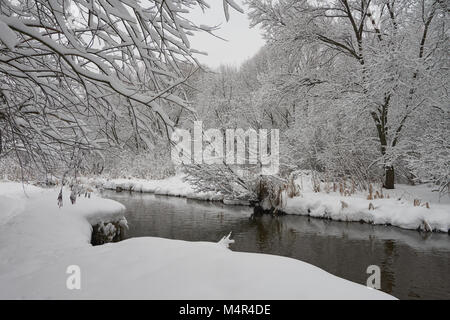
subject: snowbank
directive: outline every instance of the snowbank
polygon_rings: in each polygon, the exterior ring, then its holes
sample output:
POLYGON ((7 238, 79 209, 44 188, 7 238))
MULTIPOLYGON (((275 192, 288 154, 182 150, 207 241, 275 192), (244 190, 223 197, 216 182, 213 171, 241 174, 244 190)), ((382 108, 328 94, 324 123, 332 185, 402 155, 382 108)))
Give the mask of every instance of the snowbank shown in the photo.
POLYGON ((108 189, 115 190, 119 188, 125 190, 139 192, 153 193, 159 195, 165 195, 183 197, 192 199, 218 201, 223 200, 223 196, 217 193, 211 192, 196 192, 192 186, 187 182, 183 181, 184 175, 180 174, 165 179, 159 180, 126 179, 97 180, 97 183, 100 183, 103 188, 108 189))
POLYGON ((63 205, 60 209, 57 205, 58 189, 44 189, 32 186, 9 182, 0 182, 0 254, 2 258, 0 262, 0 274, 2 279, 5 271, 10 271, 10 267, 17 267, 21 262, 31 262, 42 259, 41 254, 53 254, 53 251, 62 251, 80 247, 90 246, 90 239, 92 231, 92 226, 101 221, 116 220, 121 218, 125 209, 124 205, 112 200, 99 198, 93 194, 90 198, 78 197, 75 206, 70 203, 68 190, 63 191, 63 205))
POLYGON ((77 197, 76 204, 72 205, 69 198, 71 192, 64 187, 63 194, 63 204, 60 209, 57 205, 57 199, 60 189, 58 188, 44 189, 31 185, 12 182, 0 182, 0 212, 2 212, 0 225, 7 223, 9 219, 4 219, 5 216, 11 218, 19 214, 24 215, 24 213, 31 214, 35 208, 50 215, 57 214, 61 216, 68 216, 72 218, 83 218, 93 225, 99 222, 122 217, 125 207, 121 204, 115 201, 107 199, 103 199, 95 195, 89 198, 83 196, 77 197))
POLYGON ((301 186, 300 196, 286 199, 286 203, 282 210, 288 214, 296 214, 342 221, 361 221, 374 224, 391 225, 407 229, 418 229, 422 230, 448 232, 450 228, 450 198, 446 195, 440 198, 438 192, 433 192, 430 186, 422 185, 414 186, 396 185, 396 189, 392 190, 383 189, 383 198, 367 200, 368 193, 357 192, 349 196, 343 196, 337 191, 329 190, 328 194, 324 190, 324 184, 321 185, 321 192, 313 192, 310 177, 302 177, 295 182, 301 186), (421 205, 414 207, 414 199, 420 200, 421 205), (425 207, 427 202, 429 208, 425 207))
POLYGON ((289 214, 297 214, 343 221, 363 221, 369 223, 391 225, 407 229, 416 229, 427 230, 428 228, 434 231, 448 232, 450 228, 450 206, 441 204, 432 204, 429 210, 425 207, 415 207, 410 203, 405 201, 390 199, 384 199, 368 200, 356 196, 348 197, 342 197, 338 195, 319 193, 306 193, 299 197, 291 198, 287 200, 287 204, 283 211, 289 214), (369 211, 369 203, 373 204, 374 209, 369 211))
POLYGON ((224 238, 218 243, 180 241, 149 237, 129 239, 122 242, 93 247, 89 244, 92 221, 122 214, 123 206, 113 201, 94 197, 78 199, 75 205, 70 205, 66 194, 62 209, 56 206, 57 189, 45 190, 25 185, 27 196, 23 193, 21 184, 11 183, 0 183, 0 287, 0 299, 42 299, 111 299, 115 298, 184 299, 338 299, 392 299, 392 296, 334 276, 316 267, 298 260, 277 256, 236 252, 226 249, 230 239, 224 238), (65 284, 69 276, 66 272, 70 265, 79 265, 81 272, 81 290, 68 290, 65 284))

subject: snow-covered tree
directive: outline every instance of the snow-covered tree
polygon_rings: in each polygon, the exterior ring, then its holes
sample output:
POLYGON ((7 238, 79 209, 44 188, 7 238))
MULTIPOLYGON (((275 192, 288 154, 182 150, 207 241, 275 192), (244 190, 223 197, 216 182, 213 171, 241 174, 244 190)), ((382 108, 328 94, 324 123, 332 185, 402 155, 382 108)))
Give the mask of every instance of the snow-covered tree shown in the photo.
MULTIPOLYGON (((197 24, 185 17, 189 10, 195 7, 208 8, 208 2, 204 0, 153 0, 144 2, 124 0, 9 0, 0 2, 0 155, 15 153, 20 162, 26 154, 28 160, 50 168, 54 162, 62 160, 78 163, 78 158, 93 150, 100 150, 112 144, 121 146, 127 142, 129 135, 125 138, 119 133, 129 125, 136 144, 152 145, 154 135, 167 134, 175 124, 171 116, 175 110, 192 111, 181 86, 194 72, 197 62, 193 54, 198 52, 190 46, 189 37, 196 32, 213 32, 214 28, 197 24)), ((229 18, 229 6, 242 11, 232 0, 223 0, 225 16, 229 18)))
MULTIPOLYGON (((407 145, 416 138, 415 133, 408 129, 429 114, 432 109, 448 110, 448 36, 449 10, 447 1, 433 0, 410 1, 374 0, 342 0, 324 1, 290 0, 271 1, 249 0, 253 23, 261 25, 270 44, 290 51, 289 57, 302 55, 306 63, 298 64, 298 69, 292 69, 290 89, 303 90, 303 98, 316 112, 323 111, 322 117, 328 119, 339 119, 340 125, 335 120, 333 126, 336 131, 339 126, 363 134, 359 140, 375 144, 379 155, 373 159, 374 164, 381 164, 385 174, 384 187, 394 188, 394 164, 409 155, 407 145), (311 58, 307 56, 313 48, 315 52, 311 58)), ((354 141, 346 141, 350 146, 354 141)))

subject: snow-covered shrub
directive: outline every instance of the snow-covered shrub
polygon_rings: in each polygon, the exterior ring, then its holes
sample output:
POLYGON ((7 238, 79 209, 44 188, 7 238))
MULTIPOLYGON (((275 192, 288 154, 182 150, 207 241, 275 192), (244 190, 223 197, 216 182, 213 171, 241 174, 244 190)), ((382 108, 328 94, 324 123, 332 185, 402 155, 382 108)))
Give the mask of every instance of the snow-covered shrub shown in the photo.
POLYGON ((123 218, 117 221, 105 222, 101 221, 93 227, 91 242, 94 245, 101 245, 101 244, 123 240, 123 233, 125 228, 127 228, 126 220, 127 219, 123 218))
POLYGON ((16 181, 21 179, 24 175, 27 179, 34 172, 31 170, 26 169, 22 170, 19 163, 17 162, 15 158, 9 156, 7 157, 0 157, 0 179, 16 181))
POLYGON ((293 187, 289 187, 289 183, 284 180, 274 176, 259 176, 254 183, 254 188, 258 201, 258 207, 264 211, 276 213, 282 210, 286 204, 287 199, 289 196, 289 189, 293 187))
POLYGON ((250 174, 246 174, 244 170, 226 164, 220 165, 215 164, 211 165, 204 164, 200 165, 196 164, 191 164, 182 166, 182 170, 187 174, 185 179, 193 186, 196 191, 201 192, 217 192, 222 194, 229 199, 256 200, 257 197, 254 189, 254 177, 250 174))
POLYGON ((62 171, 55 163, 47 167, 40 166, 29 158, 29 154, 19 152, 20 156, 20 161, 17 161, 18 158, 8 155, 4 157, 0 157, 0 180, 2 179, 14 181, 33 181, 44 186, 57 184, 57 178, 52 173, 45 169, 51 169, 53 173, 62 171))
POLYGON ((300 191, 299 187, 294 181, 293 177, 289 180, 283 179, 277 176, 262 175, 255 173, 257 170, 256 166, 249 166, 244 169, 224 164, 220 165, 193 164, 183 166, 183 170, 186 174, 186 179, 194 188, 197 192, 217 192, 222 194, 226 199, 247 200, 264 211, 276 212, 281 211, 285 204, 288 197, 298 196, 300 191))
POLYGON ((111 178, 125 178, 132 177, 146 179, 162 179, 174 175, 175 169, 172 162, 171 163, 170 155, 162 149, 155 148, 154 150, 150 151, 146 150, 138 153, 137 154, 132 151, 128 151, 126 150, 118 152, 115 156, 111 156, 106 158, 102 175, 111 178))
POLYGON ((418 183, 426 183, 430 182, 436 185, 437 189, 442 193, 446 192, 450 192, 450 127, 449 123, 450 115, 450 110, 435 109, 432 113, 428 115, 429 119, 423 119, 421 125, 414 128, 420 134, 420 138, 410 139, 408 142, 408 146, 411 151, 404 158, 405 163, 408 170, 412 176, 411 181, 418 183))

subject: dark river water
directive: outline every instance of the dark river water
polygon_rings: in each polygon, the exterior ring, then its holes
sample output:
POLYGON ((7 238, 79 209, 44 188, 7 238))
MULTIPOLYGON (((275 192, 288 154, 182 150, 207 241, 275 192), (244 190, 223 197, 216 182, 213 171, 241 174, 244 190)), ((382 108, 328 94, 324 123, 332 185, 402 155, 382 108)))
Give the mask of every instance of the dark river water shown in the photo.
POLYGON ((414 231, 385 226, 376 226, 359 223, 338 222, 293 215, 252 217, 252 208, 240 206, 228 206, 221 203, 191 200, 182 198, 136 193, 117 193, 105 190, 104 196, 119 201, 127 207, 126 216, 129 226, 124 238, 148 236, 194 241, 206 241, 217 242, 231 231, 235 243, 230 246, 231 250, 288 256, 310 263, 340 277, 365 285, 369 276, 366 272, 368 265, 378 265, 381 270, 381 290, 401 299, 450 299, 450 235, 441 233, 425 234, 414 231))

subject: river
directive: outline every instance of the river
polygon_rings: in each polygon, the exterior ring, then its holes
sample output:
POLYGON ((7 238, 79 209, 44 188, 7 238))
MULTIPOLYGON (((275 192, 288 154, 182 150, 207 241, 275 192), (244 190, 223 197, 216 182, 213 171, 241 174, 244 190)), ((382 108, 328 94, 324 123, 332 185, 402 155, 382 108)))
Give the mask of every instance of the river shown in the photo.
POLYGON ((298 259, 315 265, 337 276, 365 285, 369 276, 366 272, 369 265, 378 265, 381 270, 381 290, 401 299, 450 299, 450 235, 442 233, 425 233, 388 226, 382 226, 353 222, 339 222, 294 215, 274 216, 252 216, 252 209, 244 206, 228 206, 218 202, 207 202, 180 198, 137 193, 104 191, 104 196, 122 203, 127 207, 126 214, 129 226, 124 238, 149 236, 192 241, 207 241, 216 242, 231 231, 235 243, 230 246, 230 250, 280 255, 298 259))

